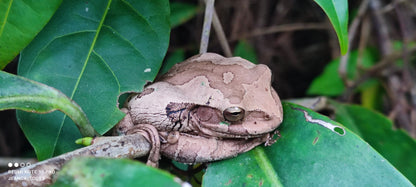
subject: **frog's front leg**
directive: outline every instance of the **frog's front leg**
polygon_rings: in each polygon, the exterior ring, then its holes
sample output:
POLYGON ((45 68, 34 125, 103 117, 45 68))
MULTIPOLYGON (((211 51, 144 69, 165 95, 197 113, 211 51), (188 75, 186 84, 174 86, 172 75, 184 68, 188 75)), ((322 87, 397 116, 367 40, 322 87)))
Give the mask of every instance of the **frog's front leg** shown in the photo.
POLYGON ((158 162, 160 158, 160 141, 159 134, 157 130, 154 126, 147 124, 134 124, 131 119, 131 117, 127 109, 124 108, 120 110, 127 114, 126 115, 117 125, 115 130, 117 135, 122 135, 135 134, 137 133, 145 137, 147 141, 151 144, 151 149, 149 153, 148 159, 146 164, 154 167, 158 167, 158 162))

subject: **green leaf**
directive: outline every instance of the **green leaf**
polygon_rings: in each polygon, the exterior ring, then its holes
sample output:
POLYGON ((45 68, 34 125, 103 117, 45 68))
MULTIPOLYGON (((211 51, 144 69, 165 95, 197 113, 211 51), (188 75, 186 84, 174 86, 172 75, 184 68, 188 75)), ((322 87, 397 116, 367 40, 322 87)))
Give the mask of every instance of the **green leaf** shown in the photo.
POLYGON ((42 113, 49 113, 56 110, 60 110, 71 118, 77 125, 81 133, 85 136, 93 136, 98 135, 90 124, 85 114, 79 106, 58 90, 43 84, 18 76, 1 71, 0 72, 0 110, 15 109, 31 112, 42 113))
POLYGON ((412 138, 404 131, 401 129, 393 129, 393 125, 391 121, 381 114, 360 106, 336 103, 334 100, 330 104, 335 107, 336 120, 342 123, 349 128, 352 129, 356 132, 390 162, 410 180, 414 183, 416 183, 416 174, 414 171, 416 167, 416 141, 412 138))
MULTIPOLYGON (((320 75, 313 80, 310 86, 307 91, 307 95, 318 95, 335 96, 339 95, 343 93, 345 88, 344 84, 338 72, 338 68, 340 63, 340 59, 338 58, 329 63, 325 68, 321 75, 320 75)), ((375 62, 375 55, 368 50, 364 50, 362 56, 358 57, 358 51, 352 51, 348 59, 347 74, 349 79, 353 79, 357 77, 357 73, 359 68, 367 68, 372 66, 375 62), (358 61, 362 62, 358 65, 357 63, 358 61)))
POLYGON ((164 171, 147 166, 139 162, 126 159, 87 158, 75 158, 65 165, 60 172, 57 173, 57 181, 51 186, 118 186, 122 187, 127 186, 181 186, 180 179, 164 171))
POLYGON ((222 161, 218 162, 211 163, 208 167, 206 172, 203 178, 203 186, 277 186, 283 186, 281 180, 271 164, 271 162, 267 160, 267 156, 265 156, 264 149, 263 147, 256 147, 256 148, 246 153, 242 154, 235 158, 222 161))
POLYGON ((23 48, 27 46, 36 35, 46 24, 58 8, 62 1, 63 0, 45 0, 39 1, 17 0, 1 0, 0 3, 0 70, 4 68, 7 64, 15 58, 23 48))
MULTIPOLYGON (((114 126, 125 115, 117 107, 117 101, 120 93, 131 92, 139 92, 147 82, 154 79, 160 67, 168 46, 170 29, 169 24, 169 7, 168 0, 123 1, 119 0, 74 1, 68 0, 63 2, 46 27, 41 31, 30 45, 22 51, 19 66, 18 73, 26 77, 43 83, 58 89, 75 101, 83 108, 93 126, 101 135, 114 126)), ((38 158, 42 160, 78 148, 74 141, 81 137, 78 131, 70 120, 59 113, 53 113, 42 115, 18 112, 18 120, 29 141, 35 147, 38 158)))
POLYGON ((348 1, 346 0, 314 0, 324 11, 327 15, 335 30, 338 37, 339 42, 341 50, 341 54, 344 55, 347 53, 348 47, 348 1))
POLYGON ((198 7, 192 4, 179 2, 172 2, 170 5, 171 13, 170 20, 171 26, 172 28, 182 24, 186 22, 195 16, 198 11, 198 7))
POLYGON ((253 47, 247 42, 243 40, 240 40, 235 48, 234 52, 234 56, 239 56, 255 64, 258 64, 257 56, 255 51, 253 47))
POLYGON ((287 103, 283 103, 284 115, 284 121, 278 129, 281 133, 281 137, 276 143, 269 147, 259 147, 241 155, 236 158, 213 163, 208 166, 203 182, 203 186, 281 186, 279 185, 288 186, 413 186, 410 182, 387 161, 365 142, 351 131, 342 127, 339 123, 333 121, 328 118, 303 107, 293 104, 287 103), (327 122, 328 124, 338 126, 338 128, 327 128, 315 122, 327 122), (310 118, 308 122, 305 118, 305 111, 310 118))

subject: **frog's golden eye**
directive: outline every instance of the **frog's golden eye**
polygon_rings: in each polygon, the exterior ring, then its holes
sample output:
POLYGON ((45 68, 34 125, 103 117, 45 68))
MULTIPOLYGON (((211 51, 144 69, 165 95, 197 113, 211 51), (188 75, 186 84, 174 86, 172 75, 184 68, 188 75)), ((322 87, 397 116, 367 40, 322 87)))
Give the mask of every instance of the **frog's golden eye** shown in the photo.
POLYGON ((245 110, 243 108, 237 107, 229 107, 223 111, 223 115, 226 120, 231 122, 235 122, 243 119, 244 118, 245 110))

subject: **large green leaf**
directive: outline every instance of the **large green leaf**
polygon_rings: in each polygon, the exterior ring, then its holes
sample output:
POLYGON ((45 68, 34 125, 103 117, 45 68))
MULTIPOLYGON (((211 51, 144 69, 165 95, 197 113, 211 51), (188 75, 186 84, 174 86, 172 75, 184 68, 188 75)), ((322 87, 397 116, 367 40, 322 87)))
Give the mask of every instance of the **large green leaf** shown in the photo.
POLYGON ((46 24, 52 16, 63 0, 44 0, 40 1, 32 0, 1 0, 0 3, 0 70, 4 68, 11 60, 16 57, 23 48, 29 44, 29 43, 46 24))
POLYGON ((126 159, 115 159, 93 158, 75 158, 65 165, 61 171, 57 175, 57 179, 53 186, 114 186, 112 187, 118 186, 122 187, 135 186, 181 186, 180 179, 164 171, 147 166, 139 162, 126 159))
POLYGON ((212 163, 208 168, 203 181, 203 185, 208 186, 277 186, 395 186, 412 186, 412 184, 387 161, 365 142, 352 132, 326 117, 300 106, 284 102, 284 121, 278 129, 282 137, 270 147, 259 147, 233 159, 212 163), (325 125, 336 125, 331 128, 326 128, 318 123, 325 125))
MULTIPOLYGON (((65 0, 50 21, 29 46, 22 51, 18 72, 19 74, 34 80, 41 82, 58 89, 75 101, 82 107, 95 129, 101 134, 106 132, 120 120, 124 115, 117 107, 117 98, 120 93, 134 91, 140 91, 147 81, 152 81, 156 75, 166 52, 169 40, 169 9, 168 0, 144 0, 140 1, 102 0, 91 1, 71 0, 65 0)), ((54 112, 50 114, 41 115, 19 112, 18 117, 19 122, 28 139, 36 149, 39 159, 43 159, 75 149, 74 140, 81 136, 71 121, 59 113, 54 112)))
POLYGON ((416 165, 416 141, 409 136, 406 132, 401 129, 393 129, 393 125, 391 121, 381 114, 360 106, 354 105, 340 104, 333 101, 331 103, 335 108, 336 120, 342 123, 349 128, 354 130, 356 132, 390 162, 410 180, 414 183, 416 183, 416 175, 415 171, 416 165))
POLYGON ((343 55, 347 53, 348 47, 348 15, 348 0, 314 0, 324 11, 326 13, 334 28, 338 37, 339 42, 341 50, 341 52, 343 55))
POLYGON ((53 88, 37 82, 18 76, 1 71, 0 72, 0 110, 17 109, 29 112, 44 113, 48 113, 56 110, 60 110, 70 117, 78 126, 81 133, 85 136, 95 136, 97 134, 89 123, 88 119, 80 107, 59 91, 53 88))

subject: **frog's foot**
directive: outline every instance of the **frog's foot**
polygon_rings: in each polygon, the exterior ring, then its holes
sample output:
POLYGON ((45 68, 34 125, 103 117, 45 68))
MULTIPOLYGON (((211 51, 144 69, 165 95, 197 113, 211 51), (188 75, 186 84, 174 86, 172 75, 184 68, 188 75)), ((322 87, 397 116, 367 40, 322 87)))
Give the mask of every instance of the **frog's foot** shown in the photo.
POLYGON ((149 153, 148 159, 146 164, 154 167, 158 167, 158 162, 160 158, 160 139, 159 134, 157 130, 154 126, 145 124, 141 124, 139 125, 135 125, 133 129, 128 130, 126 134, 133 134, 138 133, 144 136, 151 145, 151 149, 149 153))
POLYGON ((277 130, 274 131, 268 134, 267 138, 264 145, 266 146, 270 146, 276 142, 281 136, 279 131, 277 130))

